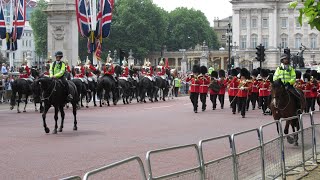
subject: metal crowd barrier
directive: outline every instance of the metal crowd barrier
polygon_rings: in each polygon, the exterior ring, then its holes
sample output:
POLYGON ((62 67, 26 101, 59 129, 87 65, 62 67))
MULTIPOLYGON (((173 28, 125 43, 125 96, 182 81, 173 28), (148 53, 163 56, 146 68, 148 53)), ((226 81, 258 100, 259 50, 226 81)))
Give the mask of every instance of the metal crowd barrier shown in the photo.
MULTIPOLYGON (((287 176, 298 174, 299 178, 308 174, 309 169, 306 167, 312 167, 313 169, 317 167, 317 160, 320 154, 320 112, 312 112, 288 118, 283 118, 278 121, 271 122, 261 126, 259 129, 253 129, 233 134, 202 140, 198 144, 193 144, 160 149, 147 152, 146 159, 148 170, 148 180, 165 179, 175 179, 192 180, 196 179, 203 180, 211 180, 222 179, 227 180, 250 179, 260 179, 265 180, 281 178, 285 180, 287 176), (239 151, 237 145, 238 137, 250 134, 255 133, 257 139, 256 144, 245 148, 247 150, 239 151), (297 125, 301 128, 297 131, 286 134, 283 131, 283 124, 294 119, 298 119, 297 125), (180 156, 181 150, 188 150, 194 153, 194 157, 188 154, 188 158, 182 162, 178 162, 177 156, 168 157, 163 154, 168 153, 175 153, 180 156), (206 146, 214 143, 218 144, 223 141, 227 146, 228 150, 224 155, 217 154, 214 150, 220 146, 215 146, 208 148, 206 146), (184 165, 188 162, 190 162, 192 157, 194 158, 194 166, 181 169, 168 172, 168 167, 173 164, 184 165), (267 138, 265 132, 267 128, 272 128, 274 132, 272 138, 267 138), (159 168, 159 163, 162 163, 162 168, 159 168), (157 159, 157 154, 160 160, 157 159), (296 139, 298 143, 295 144, 296 139)), ((140 178, 131 177, 130 179, 139 179, 146 180, 146 172, 140 157, 132 157, 127 159, 90 171, 85 174, 83 179, 86 180, 93 175, 100 174, 99 179, 109 179, 111 178, 102 174, 102 173, 122 166, 134 162, 138 162, 140 171, 140 178)), ((123 179, 121 175, 129 172, 121 168, 120 175, 110 179, 123 179)), ((77 176, 71 176, 62 180, 76 180, 81 178, 77 176)))

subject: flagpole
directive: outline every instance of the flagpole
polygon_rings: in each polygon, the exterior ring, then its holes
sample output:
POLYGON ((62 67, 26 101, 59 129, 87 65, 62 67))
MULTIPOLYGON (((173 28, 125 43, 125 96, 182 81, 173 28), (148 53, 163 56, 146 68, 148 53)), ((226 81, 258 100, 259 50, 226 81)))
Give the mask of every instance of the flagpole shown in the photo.
MULTIPOLYGON (((96 0, 92 0, 91 7, 91 13, 92 11, 91 15, 92 13, 91 18, 91 30, 92 32, 96 31, 97 17, 97 2, 96 0)), ((97 58, 95 56, 95 51, 92 52, 93 60, 92 64, 97 64, 97 58)), ((95 38, 94 36, 93 38, 95 38)))
MULTIPOLYGON (((15 0, 10 0, 10 12, 9 25, 9 29, 6 29, 9 31, 6 33, 12 33, 13 21, 13 1, 15 0)), ((8 40, 10 44, 9 54, 9 58, 10 68, 14 66, 13 57, 12 48, 12 44, 10 40, 10 36, 8 40)))

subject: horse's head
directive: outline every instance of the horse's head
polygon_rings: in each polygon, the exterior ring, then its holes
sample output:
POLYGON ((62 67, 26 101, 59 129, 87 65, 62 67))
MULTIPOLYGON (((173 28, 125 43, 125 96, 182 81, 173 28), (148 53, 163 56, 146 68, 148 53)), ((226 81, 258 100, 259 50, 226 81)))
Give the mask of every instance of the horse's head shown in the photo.
POLYGON ((272 88, 271 95, 272 93, 272 98, 277 98, 285 93, 286 91, 284 83, 280 80, 282 79, 279 79, 275 81, 272 84, 272 88))
POLYGON ((121 74, 122 72, 122 67, 118 65, 117 65, 114 67, 114 71, 117 76, 121 74))
POLYGON ((169 68, 166 68, 165 71, 166 71, 166 75, 168 75, 168 78, 171 74, 171 72, 169 68))
POLYGON ((40 99, 41 95, 41 89, 40 84, 38 79, 37 79, 32 83, 32 87, 33 97, 35 99, 40 99))

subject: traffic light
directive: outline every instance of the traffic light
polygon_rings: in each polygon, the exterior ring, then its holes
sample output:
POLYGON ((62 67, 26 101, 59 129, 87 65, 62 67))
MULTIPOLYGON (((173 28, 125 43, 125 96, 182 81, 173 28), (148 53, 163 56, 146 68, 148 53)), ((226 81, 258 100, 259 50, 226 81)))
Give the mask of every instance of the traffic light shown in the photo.
POLYGON ((255 59, 258 61, 261 61, 261 44, 255 48, 257 49, 256 55, 257 55, 255 59))
POLYGON ((284 52, 287 56, 289 59, 291 57, 290 53, 290 49, 288 47, 284 49, 284 52))
POLYGON ((261 61, 264 62, 265 60, 265 50, 264 46, 259 45, 261 46, 261 61))
POLYGON ((234 57, 232 55, 231 60, 231 66, 235 65, 234 64, 234 57))

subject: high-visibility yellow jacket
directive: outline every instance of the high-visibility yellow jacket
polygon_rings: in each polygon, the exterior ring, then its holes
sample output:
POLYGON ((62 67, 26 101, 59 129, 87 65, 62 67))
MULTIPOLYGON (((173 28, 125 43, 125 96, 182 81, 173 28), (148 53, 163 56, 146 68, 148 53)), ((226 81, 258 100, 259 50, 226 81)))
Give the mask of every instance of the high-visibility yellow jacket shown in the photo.
POLYGON ((181 80, 178 78, 176 78, 174 79, 175 83, 175 87, 179 87, 180 89, 181 85, 181 80))
POLYGON ((296 74, 294 68, 289 65, 288 70, 283 69, 283 67, 281 66, 277 68, 275 72, 273 77, 273 81, 275 81, 279 79, 281 79, 281 80, 284 84, 289 83, 291 84, 289 85, 293 85, 295 83, 296 79, 296 74))
POLYGON ((66 68, 66 67, 65 63, 61 61, 59 62, 56 61, 50 64, 50 74, 49 76, 51 77, 60 78, 64 75, 66 68))

